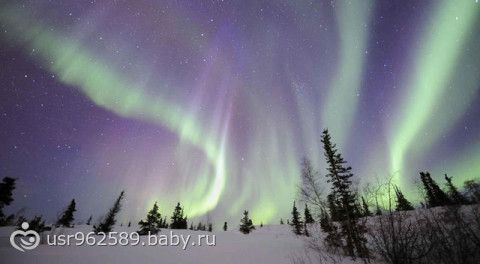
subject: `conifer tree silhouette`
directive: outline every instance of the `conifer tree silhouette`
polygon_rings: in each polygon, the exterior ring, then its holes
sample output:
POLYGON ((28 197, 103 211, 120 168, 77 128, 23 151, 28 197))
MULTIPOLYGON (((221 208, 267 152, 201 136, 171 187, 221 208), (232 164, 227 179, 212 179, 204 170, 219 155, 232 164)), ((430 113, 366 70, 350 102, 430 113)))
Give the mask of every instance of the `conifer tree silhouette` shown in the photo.
POLYGON ((315 222, 312 216, 308 207, 308 204, 305 204, 304 215, 305 223, 313 223, 315 222))
POLYGON ((106 233, 107 233, 111 232, 116 222, 116 215, 120 212, 121 208, 121 203, 124 197, 124 191, 121 191, 121 192, 119 196, 115 202, 113 206, 109 211, 105 218, 101 222, 98 226, 94 226, 94 232, 97 234, 101 232, 106 233))
POLYGON ((396 211, 405 211, 414 210, 414 208, 411 203, 407 200, 401 191, 398 187, 399 186, 394 186, 394 189, 396 197, 396 211))
POLYGON ((159 209, 157 203, 158 202, 155 202, 152 209, 148 212, 145 220, 143 220, 139 221, 140 231, 138 232, 140 235, 153 234, 157 234, 162 226, 162 217, 160 213, 159 214, 159 209))
POLYGON ((303 223, 301 219, 298 211, 295 204, 295 202, 294 200, 291 215, 292 213, 292 218, 290 223, 293 229, 293 232, 297 235, 301 235, 302 233, 303 227, 303 223))
POLYGON ((346 162, 336 148, 336 146, 332 141, 328 130, 323 130, 321 142, 323 143, 324 153, 327 163, 327 182, 332 184, 331 190, 332 190, 329 203, 335 206, 335 213, 339 215, 337 220, 340 221, 341 234, 345 241, 344 249, 345 253, 353 258, 357 256, 364 258, 369 258, 369 252, 366 246, 366 240, 365 236, 366 228, 357 221, 358 216, 358 207, 356 203, 356 194, 351 188, 352 183, 350 179, 353 175, 351 167, 345 165, 346 162))
POLYGON ((460 205, 465 205, 469 203, 467 199, 460 193, 456 187, 452 182, 452 177, 448 177, 448 175, 447 174, 443 175, 445 176, 446 183, 448 190, 448 194, 453 204, 460 205))
POLYGON ((184 213, 180 203, 177 203, 177 204, 171 217, 171 221, 170 228, 173 229, 187 229, 188 227, 187 221, 187 217, 184 217, 184 213))
POLYGON ((243 214, 244 215, 242 219, 241 218, 240 226, 239 230, 244 234, 248 234, 254 229, 255 229, 253 225, 252 221, 249 217, 248 215, 248 211, 246 209, 243 214))
POLYGON ((61 226, 71 228, 69 227, 73 227, 73 225, 72 223, 74 219, 74 217, 73 215, 76 210, 76 206, 75 199, 72 199, 72 200, 67 208, 63 213, 61 217, 57 220, 56 226, 61 226))

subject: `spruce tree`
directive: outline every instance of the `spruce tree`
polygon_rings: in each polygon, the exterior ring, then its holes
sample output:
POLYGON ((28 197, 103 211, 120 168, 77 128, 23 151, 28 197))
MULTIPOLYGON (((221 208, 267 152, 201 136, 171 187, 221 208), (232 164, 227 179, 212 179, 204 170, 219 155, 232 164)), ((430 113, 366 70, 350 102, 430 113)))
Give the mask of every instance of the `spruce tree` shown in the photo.
POLYGON ((121 207, 121 203, 124 197, 124 191, 122 191, 112 207, 107 214, 105 218, 101 221, 99 225, 97 226, 94 225, 94 232, 97 234, 101 232, 105 233, 106 234, 112 231, 114 224, 115 226, 116 220, 116 216, 120 211, 121 207))
POLYGON ((464 182, 464 188, 471 203, 480 203, 480 183, 474 180, 468 180, 464 182))
POLYGON ((9 226, 14 224, 15 215, 13 214, 9 214, 11 215, 5 216, 0 218, 0 226, 9 226))
POLYGON ((1 182, 0 185, 0 226, 5 225, 9 222, 10 222, 5 216, 3 212, 4 207, 10 205, 13 200, 13 192, 16 187, 16 179, 8 177, 4 177, 1 182))
POLYGON ((165 216, 162 223, 162 228, 168 228, 169 226, 167 222, 167 217, 165 216))
POLYGON ((354 218, 358 218, 363 217, 365 212, 364 213, 363 206, 359 204, 359 201, 355 201, 354 206, 354 218))
POLYGON ((129 221, 127 227, 131 227, 131 221, 129 221))
POLYGON ((283 225, 284 223, 282 217, 280 220, 280 225, 283 225))
POLYGON ((394 186, 394 189, 396 197, 396 211, 405 211, 414 210, 414 208, 411 203, 407 200, 401 191, 398 187, 399 186, 394 186))
POLYGON ((253 223, 252 219, 249 219, 249 225, 251 226, 252 230, 255 230, 256 229, 253 223))
POLYGON ((37 231, 35 232, 39 233, 46 231, 51 229, 50 228, 45 226, 45 221, 42 216, 36 216, 31 220, 29 222, 29 229, 32 230, 37 231))
POLYGON ((424 188, 425 194, 425 201, 428 207, 431 207, 438 206, 437 203, 434 193, 434 192, 431 187, 427 178, 427 176, 424 172, 420 172, 420 178, 424 188))
POLYGON ((370 210, 369 211, 369 207, 365 200, 363 196, 361 198, 362 202, 363 212, 363 216, 371 216, 372 214, 370 210))
POLYGON ((302 234, 303 224, 298 211, 295 204, 295 200, 293 203, 292 214, 291 225, 293 229, 293 231, 296 235, 300 235, 302 234))
POLYGON ((448 175, 447 174, 443 175, 445 176, 446 183, 448 190, 448 194, 453 204, 460 205, 464 205, 468 204, 468 200, 460 193, 456 187, 452 182, 452 177, 448 177, 448 175))
POLYGON ((25 216, 21 215, 17 218, 17 219, 15 223, 15 226, 17 226, 17 229, 20 229, 23 222, 28 222, 28 220, 25 216))
POLYGON ((307 204, 305 204, 304 215, 305 222, 306 224, 313 223, 315 222, 311 214, 307 204))
POLYGON ((225 231, 227 231, 228 228, 227 223, 228 222, 224 222, 223 229, 225 231))
POLYGON ((240 226, 239 230, 244 234, 249 234, 254 228, 252 221, 249 217, 248 215, 248 211, 246 209, 243 214, 244 215, 240 222, 240 226))
POLYGON ((367 258, 369 254, 366 244, 366 240, 365 235, 366 229, 357 222, 357 217, 356 194, 351 187, 352 183, 350 179, 353 175, 351 171, 351 167, 345 165, 346 163, 342 156, 337 150, 335 145, 331 140, 328 130, 324 130, 322 136, 322 141, 324 148, 324 153, 327 163, 327 182, 332 183, 332 188, 333 200, 336 207, 336 213, 338 213, 341 226, 341 234, 345 241, 344 249, 345 253, 353 258, 356 256, 363 258, 367 258))
POLYGON ((423 183, 426 195, 426 199, 428 207, 444 206, 450 204, 451 204, 451 202, 448 196, 438 185, 431 177, 429 172, 420 172, 420 175, 422 183, 423 183))
POLYGON ((91 215, 87 220, 86 225, 91 225, 92 217, 94 216, 91 215))
POLYGON ((73 225, 72 223, 74 219, 74 217, 73 215, 76 210, 76 206, 75 199, 72 199, 71 203, 69 205, 62 215, 57 221, 56 225, 57 227, 61 226, 69 228, 73 227, 73 225))
POLYGON ((329 233, 331 229, 331 222, 329 218, 328 213, 323 210, 322 210, 320 214, 320 227, 325 233, 329 233))
POLYGON ((206 225, 205 225, 201 222, 199 222, 197 226, 197 230, 202 231, 206 231, 206 225))
POLYGON ((379 216, 382 215, 382 212, 378 203, 378 199, 376 198, 375 197, 376 201, 376 210, 375 215, 379 216))
POLYGON ((327 204, 330 212, 331 220, 333 221, 337 221, 341 220, 340 217, 341 219, 338 209, 337 200, 334 193, 331 193, 327 195, 327 204))
POLYGON ((436 182, 431 178, 429 174, 427 175, 430 177, 428 177, 430 181, 438 201, 441 207, 442 206, 453 204, 446 192, 440 188, 436 182))
POLYGON ((173 214, 171 218, 171 222, 170 227, 172 229, 186 229, 188 228, 187 219, 183 214, 183 209, 180 204, 181 203, 177 203, 177 205, 174 210, 173 214))
POLYGON ((209 223, 208 226, 208 232, 212 232, 213 231, 213 227, 212 223, 209 223))
POLYGON ((4 177, 1 182, 0 185, 0 209, 6 206, 10 205, 13 200, 13 192, 16 187, 16 179, 8 177, 4 177))
POLYGON ((338 231, 338 230, 337 226, 333 223, 329 217, 328 213, 326 211, 322 210, 320 214, 320 227, 323 232, 327 233, 327 236, 325 237, 325 241, 328 246, 333 248, 337 248, 342 246, 341 239, 342 239, 338 231))
POLYGON ((153 234, 157 234, 162 226, 162 218, 158 207, 157 202, 155 202, 152 209, 147 213, 146 220, 143 220, 139 221, 140 230, 138 233, 141 235, 153 234))

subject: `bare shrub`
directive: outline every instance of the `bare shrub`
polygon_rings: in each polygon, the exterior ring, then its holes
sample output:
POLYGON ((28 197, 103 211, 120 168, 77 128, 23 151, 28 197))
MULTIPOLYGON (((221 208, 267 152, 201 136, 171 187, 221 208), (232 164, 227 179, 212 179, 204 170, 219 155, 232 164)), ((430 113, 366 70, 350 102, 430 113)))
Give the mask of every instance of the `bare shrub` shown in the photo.
POLYGON ((424 258, 429 254, 432 249, 430 234, 425 222, 421 220, 410 212, 397 212, 389 211, 388 213, 374 218, 368 232, 370 245, 375 253, 377 253, 382 259, 388 263, 398 264, 421 263, 424 258))
POLYGON ((382 215, 370 218, 368 225, 367 231, 369 242, 369 246, 375 254, 382 258, 386 263, 400 264, 421 263, 432 249, 432 245, 430 235, 426 222, 419 218, 415 211, 394 211, 394 186, 390 179, 378 186, 375 193, 380 194, 384 197, 384 209, 386 206, 386 212, 382 215))
POLYGON ((322 185, 320 181, 320 176, 318 172, 313 167, 310 161, 306 158, 304 158, 301 165, 302 167, 301 175, 302 183, 299 187, 299 193, 302 201, 311 205, 316 217, 321 213, 326 211, 326 204, 324 194, 324 190, 322 185))
POLYGON ((474 206, 467 206, 463 207, 457 206, 450 206, 442 208, 438 210, 425 210, 423 219, 429 227, 429 235, 431 238, 432 250, 427 257, 427 263, 462 263, 466 264, 473 263, 477 263, 480 258, 480 214, 479 205, 474 206))
MULTIPOLYGON (((342 247, 331 245, 327 239, 325 239, 328 235, 322 232, 321 233, 321 228, 317 225, 312 225, 311 230, 312 235, 308 238, 305 238, 306 249, 309 251, 309 255, 303 259, 311 261, 306 263, 319 263, 323 264, 332 263, 341 263, 352 260, 350 259, 352 258, 344 254, 342 247)), ((338 223, 331 223, 335 225, 338 223)))
POLYGON ((477 263, 480 258, 480 205, 458 206, 449 206, 426 209, 419 209, 412 211, 403 211, 397 212, 392 209, 393 205, 392 185, 387 183, 384 188, 384 194, 387 194, 386 200, 388 206, 385 214, 370 218, 368 224, 368 230, 369 246, 375 254, 382 258, 386 263, 435 263, 464 264, 477 263))
POLYGON ((332 255, 324 251, 317 251, 313 252, 305 250, 306 251, 302 254, 295 254, 290 257, 291 263, 294 264, 333 264, 342 263, 340 258, 341 257, 332 255), (327 255, 331 255, 332 256, 327 256, 327 255))

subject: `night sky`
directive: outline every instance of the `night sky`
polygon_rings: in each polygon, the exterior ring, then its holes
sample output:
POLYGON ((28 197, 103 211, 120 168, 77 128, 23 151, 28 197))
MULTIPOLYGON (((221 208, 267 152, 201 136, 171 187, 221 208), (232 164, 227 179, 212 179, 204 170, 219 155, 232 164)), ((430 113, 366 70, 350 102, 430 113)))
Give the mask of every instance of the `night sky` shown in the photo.
POLYGON ((272 223, 288 216, 300 179, 300 159, 305 156, 311 159, 322 175, 326 173, 320 137, 321 131, 327 127, 360 183, 391 177, 411 199, 418 198, 414 184, 420 171, 429 170, 439 181, 447 172, 457 184, 480 175, 480 4, 477 0, 411 1, 110 1, 40 1, 3 1, 0 5, 0 175, 18 178, 14 202, 6 212, 15 212, 25 207, 27 215, 40 214, 51 220, 75 197, 78 206, 77 221, 85 221, 92 213, 95 220, 105 212, 122 189, 127 190, 121 221, 138 221, 156 200, 163 212, 171 212, 175 203, 181 201, 189 218, 207 216, 221 223, 225 219, 239 220, 243 209, 249 209, 255 222, 272 223))

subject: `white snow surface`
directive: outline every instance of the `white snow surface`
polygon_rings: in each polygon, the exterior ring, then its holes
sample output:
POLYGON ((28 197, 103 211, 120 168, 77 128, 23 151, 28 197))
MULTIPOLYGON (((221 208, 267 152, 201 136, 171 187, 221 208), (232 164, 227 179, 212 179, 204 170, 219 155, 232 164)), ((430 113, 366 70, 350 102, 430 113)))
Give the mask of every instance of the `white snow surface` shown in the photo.
MULTIPOLYGON (((286 263, 294 263, 293 260, 310 254, 306 248, 306 238, 301 236, 294 236, 289 225, 270 225, 258 228, 246 236, 235 230, 229 231, 216 231, 212 232, 184 230, 173 230, 174 234, 192 235, 192 241, 199 234, 215 235, 216 246, 189 246, 184 250, 179 246, 144 246, 140 244, 136 246, 77 246, 73 245, 67 246, 48 246, 44 240, 37 248, 22 253, 10 246, 9 237, 16 227, 0 227, 0 263, 21 263, 30 264, 35 263, 44 264, 67 263, 71 264, 114 263, 122 264, 132 263, 136 264, 149 263, 158 263, 173 264, 190 263, 194 264, 205 263, 213 264, 220 263, 286 263)), ((77 232, 87 233, 93 231, 91 226, 81 225, 74 228, 58 229, 43 234, 44 239, 46 234, 73 234, 77 232)), ((114 231, 121 232, 135 232, 138 227, 123 227, 117 226, 114 231)), ((159 235, 168 235, 171 230, 167 229, 162 229, 159 235)), ((354 263, 348 258, 344 258, 342 263, 354 263)), ((144 241, 147 237, 141 237, 140 241, 144 241)))

